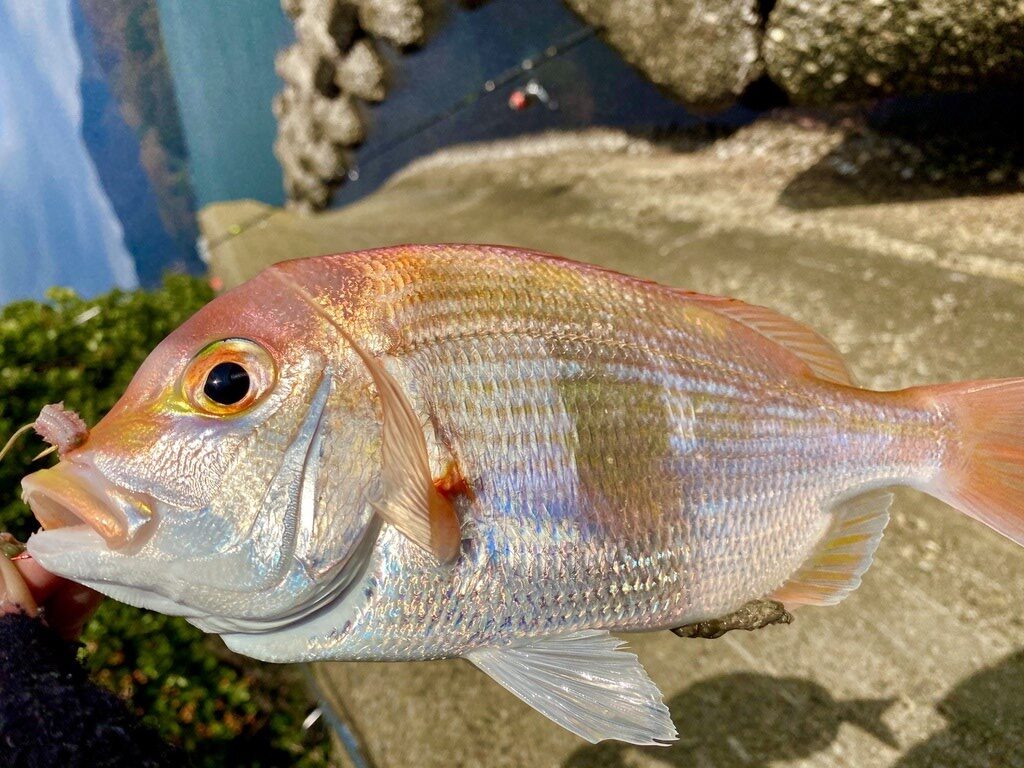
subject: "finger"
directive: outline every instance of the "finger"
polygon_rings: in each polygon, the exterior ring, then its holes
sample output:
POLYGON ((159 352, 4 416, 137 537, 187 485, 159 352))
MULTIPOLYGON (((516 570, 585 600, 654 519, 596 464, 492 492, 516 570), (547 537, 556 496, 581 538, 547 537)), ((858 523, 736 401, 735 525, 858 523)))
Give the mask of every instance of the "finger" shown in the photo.
POLYGON ((22 555, 14 558, 13 562, 37 605, 44 607, 45 622, 65 639, 75 639, 79 634, 102 600, 102 595, 89 588, 48 572, 30 556, 22 555))
POLYGON ((33 558, 27 555, 21 555, 11 559, 31 593, 37 604, 45 603, 48 599, 66 580, 48 572, 33 558))
POLYGON ((0 614, 22 611, 32 616, 37 614, 37 604, 30 590, 18 569, 6 556, 0 556, 0 614))
POLYGON ((46 622, 65 640, 75 640, 104 598, 101 594, 85 586, 65 580, 52 594, 44 606, 46 622))

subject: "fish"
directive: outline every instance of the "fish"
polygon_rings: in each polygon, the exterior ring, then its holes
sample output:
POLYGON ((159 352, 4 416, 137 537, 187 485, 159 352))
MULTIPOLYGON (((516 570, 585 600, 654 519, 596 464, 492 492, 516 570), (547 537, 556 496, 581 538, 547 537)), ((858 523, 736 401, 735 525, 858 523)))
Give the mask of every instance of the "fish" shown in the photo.
POLYGON ((690 292, 541 253, 492 245, 399 246, 281 262, 211 302, 153 349, 114 408, 90 430, 69 426, 58 464, 23 478, 22 494, 43 528, 27 541, 28 552, 44 569, 126 603, 182 617, 244 655, 271 662, 465 658, 513 694, 582 739, 665 745, 677 736, 659 689, 618 634, 671 629, 728 615, 757 599, 775 600, 787 609, 838 604, 861 584, 889 519, 892 486, 910 485, 1024 545, 1024 378, 977 381, 878 392, 858 387, 835 346, 799 321, 742 301, 690 292))

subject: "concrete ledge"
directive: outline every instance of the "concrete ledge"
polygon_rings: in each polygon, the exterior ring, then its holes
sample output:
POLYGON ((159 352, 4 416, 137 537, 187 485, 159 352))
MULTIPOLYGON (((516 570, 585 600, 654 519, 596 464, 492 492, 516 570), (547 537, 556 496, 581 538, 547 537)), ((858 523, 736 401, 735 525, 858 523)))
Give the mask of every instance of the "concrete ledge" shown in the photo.
MULTIPOLYGON (((405 242, 465 241, 505 243, 544 249, 699 291, 736 296, 804 319, 837 342, 866 386, 890 389, 924 382, 1024 374, 1024 194, 1004 179, 965 197, 919 173, 901 184, 900 163, 916 163, 914 153, 894 153, 892 141, 851 122, 828 124, 802 113, 760 122, 727 138, 689 136, 658 144, 614 132, 556 135, 448 151, 415 164, 377 193, 345 209, 308 219, 247 202, 212 206, 201 213, 203 231, 212 242, 213 271, 232 285, 277 259, 405 242), (863 151, 879 160, 851 175, 843 164, 863 151)), ((682 740, 666 750, 582 743, 535 713, 464 662, 317 665, 316 674, 355 726, 375 766, 687 766, 855 766, 859 768, 1024 765, 1024 551, 939 503, 902 491, 875 563, 858 592, 837 608, 800 610, 794 624, 710 641, 682 640, 666 632, 628 638, 668 700, 682 740)))

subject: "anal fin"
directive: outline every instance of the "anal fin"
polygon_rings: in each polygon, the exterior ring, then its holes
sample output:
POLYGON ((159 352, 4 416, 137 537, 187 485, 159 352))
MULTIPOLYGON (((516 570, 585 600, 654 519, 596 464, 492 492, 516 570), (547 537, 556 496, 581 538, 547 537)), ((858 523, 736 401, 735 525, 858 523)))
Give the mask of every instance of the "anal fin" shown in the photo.
POLYGON ((873 491, 838 502, 832 509, 833 522, 827 533, 810 557, 782 587, 769 597, 789 607, 795 605, 833 605, 839 603, 860 585, 862 575, 869 567, 889 519, 889 511, 893 496, 889 491, 873 491))
POLYGON ((658 745, 677 739, 677 733, 660 691, 651 680, 635 655, 620 649, 624 643, 603 630, 589 630, 538 639, 514 646, 482 649, 469 653, 467 659, 512 693, 561 726, 592 743, 607 739, 614 739, 638 745, 658 745))

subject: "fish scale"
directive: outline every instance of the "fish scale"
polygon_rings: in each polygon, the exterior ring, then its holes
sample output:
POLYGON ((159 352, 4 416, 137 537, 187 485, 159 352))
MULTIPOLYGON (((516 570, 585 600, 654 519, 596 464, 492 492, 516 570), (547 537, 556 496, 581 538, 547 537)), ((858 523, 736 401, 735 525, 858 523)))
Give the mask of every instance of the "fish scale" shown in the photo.
POLYGON ((749 339, 724 336, 731 322, 690 308, 668 289, 581 270, 566 278, 561 264, 544 264, 526 275, 514 258, 447 259, 440 254, 428 263, 414 259, 391 266, 404 276, 363 288, 376 307, 384 307, 397 342, 384 353, 418 378, 401 382, 424 399, 418 403, 452 440, 450 448, 474 490, 474 500, 457 502, 460 516, 499 551, 516 550, 520 556, 498 568, 484 547, 463 560, 455 583, 400 537, 380 543, 374 568, 389 571, 388 562, 423 562, 415 590, 404 589, 399 600, 411 621, 377 621, 377 607, 396 602, 386 587, 374 593, 355 622, 369 642, 344 647, 345 655, 380 657, 382 640, 397 659, 413 654, 459 655, 476 644, 521 639, 489 632, 514 618, 520 633, 568 632, 583 626, 635 630, 677 625, 729 612, 751 596, 770 593, 806 556, 828 525, 826 501, 852 485, 906 472, 861 459, 878 437, 868 429, 845 463, 835 459, 839 420, 869 419, 871 405, 852 406, 791 373, 780 379, 776 350, 754 350, 749 339), (504 616, 523 607, 502 597, 472 613, 433 614, 427 607, 522 591, 532 596, 526 616, 504 616), (566 386, 596 382, 571 414, 566 409, 566 386), (424 616, 445 626, 429 630, 444 645, 423 646, 424 616), (655 566, 638 564, 648 552, 665 553, 655 566), (477 585, 484 581, 504 587, 483 592, 477 585), (556 608, 565 602, 577 607, 570 616, 556 608), (699 417, 687 411, 686 403, 700 403, 699 417), (558 539, 572 541, 571 551, 559 550, 558 539), (523 534, 541 521, 539 536, 523 534), (616 477, 615 464, 633 471, 616 477))
POLYGON ((888 522, 891 484, 909 484, 1024 544, 1024 378, 936 385, 888 393, 858 389, 835 349, 813 331, 766 308, 672 289, 542 254, 499 247, 444 245, 399 247, 282 263, 212 302, 153 351, 116 407, 76 445, 67 445, 57 466, 25 477, 22 492, 46 530, 28 540, 28 551, 43 567, 134 604, 183 616, 239 652, 270 661, 468 659, 517 696, 581 737, 654 745, 675 738, 669 711, 639 661, 607 633, 673 628, 712 618, 751 629, 765 597, 794 607, 837 604, 858 587, 888 522), (250 385, 218 389, 224 363, 250 385))

